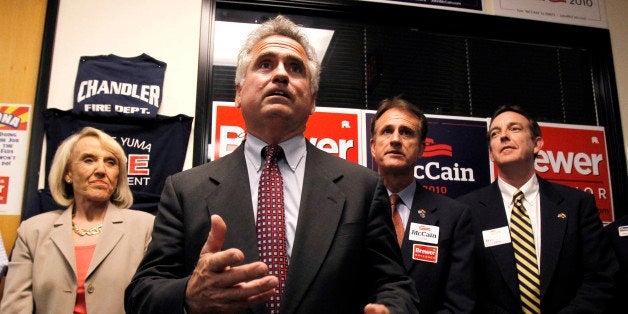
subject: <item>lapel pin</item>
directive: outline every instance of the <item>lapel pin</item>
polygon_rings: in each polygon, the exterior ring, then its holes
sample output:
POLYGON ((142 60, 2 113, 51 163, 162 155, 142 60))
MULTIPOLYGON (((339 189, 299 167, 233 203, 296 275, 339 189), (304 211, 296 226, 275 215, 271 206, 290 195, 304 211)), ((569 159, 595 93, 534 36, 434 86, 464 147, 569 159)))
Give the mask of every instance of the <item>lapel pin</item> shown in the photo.
POLYGON ((560 213, 556 216, 561 219, 564 219, 568 216, 564 213, 560 213))
POLYGON ((421 218, 425 218, 426 216, 426 210, 424 209, 419 209, 418 212, 421 218))

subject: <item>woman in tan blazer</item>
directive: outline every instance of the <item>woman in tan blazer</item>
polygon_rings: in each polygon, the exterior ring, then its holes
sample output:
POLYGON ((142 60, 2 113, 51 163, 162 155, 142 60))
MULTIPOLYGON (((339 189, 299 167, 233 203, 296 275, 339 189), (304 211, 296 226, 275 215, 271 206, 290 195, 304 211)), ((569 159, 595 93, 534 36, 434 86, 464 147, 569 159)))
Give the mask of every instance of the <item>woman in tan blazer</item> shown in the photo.
POLYGON ((40 214, 22 222, 9 265, 0 313, 124 313, 123 301, 124 291, 143 256, 146 248, 151 239, 154 217, 148 213, 126 209, 134 202, 127 180, 126 156, 121 146, 111 137, 98 129, 87 127, 68 138, 59 146, 52 163, 48 179, 52 195, 57 203, 68 208, 40 214))

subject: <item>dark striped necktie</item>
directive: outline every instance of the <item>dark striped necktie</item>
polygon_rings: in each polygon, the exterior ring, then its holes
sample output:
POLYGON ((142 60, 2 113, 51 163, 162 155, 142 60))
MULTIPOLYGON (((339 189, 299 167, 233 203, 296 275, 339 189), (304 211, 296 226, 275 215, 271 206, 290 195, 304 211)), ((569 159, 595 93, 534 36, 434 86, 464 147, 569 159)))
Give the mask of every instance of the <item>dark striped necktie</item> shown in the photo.
POLYGON ((520 297, 522 304, 522 309, 524 313, 540 313, 540 281, 535 244, 534 235, 530 219, 525 208, 522 203, 524 196, 523 192, 518 189, 514 195, 514 205, 511 214, 510 231, 518 275, 520 293, 520 297))

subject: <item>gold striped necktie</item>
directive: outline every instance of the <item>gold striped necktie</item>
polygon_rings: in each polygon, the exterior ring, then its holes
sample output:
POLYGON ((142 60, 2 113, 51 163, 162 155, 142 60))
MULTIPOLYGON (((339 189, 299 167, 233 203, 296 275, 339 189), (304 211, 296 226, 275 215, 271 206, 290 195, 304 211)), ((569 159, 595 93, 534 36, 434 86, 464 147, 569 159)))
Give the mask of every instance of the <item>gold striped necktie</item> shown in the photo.
POLYGON ((530 219, 525 208, 521 202, 525 195, 518 189, 514 195, 514 205, 511 213, 510 232, 515 258, 519 281, 520 297, 522 304, 522 309, 524 313, 540 313, 540 281, 535 244, 534 235, 530 219))

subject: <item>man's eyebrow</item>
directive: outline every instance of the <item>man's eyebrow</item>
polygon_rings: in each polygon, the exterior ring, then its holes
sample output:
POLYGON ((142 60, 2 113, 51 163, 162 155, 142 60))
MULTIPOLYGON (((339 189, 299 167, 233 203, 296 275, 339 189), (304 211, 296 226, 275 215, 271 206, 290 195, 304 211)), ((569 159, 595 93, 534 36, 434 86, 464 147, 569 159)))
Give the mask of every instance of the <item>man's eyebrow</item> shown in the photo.
POLYGON ((268 51, 257 55, 253 60, 257 60, 270 57, 274 57, 275 53, 273 52, 268 51))
POLYGON ((523 126, 523 123, 519 122, 514 121, 516 122, 511 122, 507 124, 507 127, 515 126, 515 125, 519 126, 523 126))

